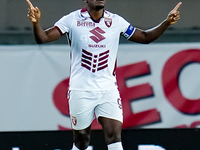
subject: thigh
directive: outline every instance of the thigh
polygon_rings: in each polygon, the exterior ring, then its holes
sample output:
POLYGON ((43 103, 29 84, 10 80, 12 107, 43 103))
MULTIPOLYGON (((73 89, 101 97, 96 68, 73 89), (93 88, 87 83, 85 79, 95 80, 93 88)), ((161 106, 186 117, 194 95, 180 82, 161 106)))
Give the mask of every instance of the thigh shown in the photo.
POLYGON ((103 130, 108 133, 112 133, 112 132, 114 133, 121 134, 122 124, 123 123, 117 120, 107 118, 103 117, 99 117, 98 120, 98 121, 102 126, 103 130))
POLYGON ((95 101, 91 99, 92 96, 90 92, 84 91, 71 91, 69 97, 69 106, 71 122, 72 128, 75 130, 80 130, 85 129, 90 126, 95 117, 94 112, 95 105, 95 101))
POLYGON ((108 90, 105 94, 104 92, 104 96, 102 96, 102 98, 98 105, 95 109, 95 114, 97 118, 102 117, 111 119, 119 121, 122 123, 123 121, 123 112, 122 108, 121 99, 119 93, 119 91, 117 90, 113 90, 109 91, 108 90))

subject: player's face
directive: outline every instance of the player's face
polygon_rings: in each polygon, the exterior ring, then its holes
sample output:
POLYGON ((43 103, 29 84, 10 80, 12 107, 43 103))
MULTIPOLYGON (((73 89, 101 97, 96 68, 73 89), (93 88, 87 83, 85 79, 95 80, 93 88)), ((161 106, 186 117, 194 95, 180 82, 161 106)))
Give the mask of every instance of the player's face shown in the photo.
POLYGON ((102 9, 105 7, 106 0, 87 0, 86 2, 88 7, 89 7, 93 8, 97 10, 102 9))

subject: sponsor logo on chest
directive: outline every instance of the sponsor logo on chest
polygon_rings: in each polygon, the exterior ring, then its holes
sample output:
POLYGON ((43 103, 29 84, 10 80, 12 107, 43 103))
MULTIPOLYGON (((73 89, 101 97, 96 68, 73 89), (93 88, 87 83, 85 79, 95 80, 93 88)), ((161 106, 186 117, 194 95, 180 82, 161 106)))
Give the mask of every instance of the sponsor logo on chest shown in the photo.
POLYGON ((95 23, 94 22, 82 21, 77 21, 77 26, 88 27, 95 27, 95 23))

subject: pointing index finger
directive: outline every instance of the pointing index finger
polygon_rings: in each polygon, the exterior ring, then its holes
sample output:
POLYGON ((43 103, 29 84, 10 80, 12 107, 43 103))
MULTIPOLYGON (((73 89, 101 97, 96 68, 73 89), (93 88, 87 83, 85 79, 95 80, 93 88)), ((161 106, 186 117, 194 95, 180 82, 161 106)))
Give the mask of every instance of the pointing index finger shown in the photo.
POLYGON ((28 3, 31 10, 35 10, 34 6, 32 4, 29 0, 26 0, 28 3))
POLYGON ((176 6, 172 11, 177 11, 180 6, 182 3, 183 2, 179 2, 176 6))

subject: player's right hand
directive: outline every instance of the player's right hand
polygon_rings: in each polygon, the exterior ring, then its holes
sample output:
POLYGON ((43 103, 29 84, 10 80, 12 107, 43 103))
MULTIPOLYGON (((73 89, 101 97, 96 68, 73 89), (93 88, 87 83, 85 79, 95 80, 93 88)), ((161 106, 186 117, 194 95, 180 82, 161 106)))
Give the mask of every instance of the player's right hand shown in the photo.
POLYGON ((29 9, 27 16, 30 20, 30 21, 34 23, 38 23, 41 16, 41 13, 38 7, 34 7, 30 1, 28 0, 26 0, 29 6, 28 11, 29 9))

